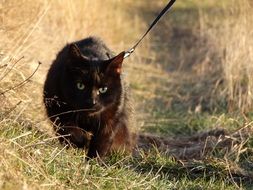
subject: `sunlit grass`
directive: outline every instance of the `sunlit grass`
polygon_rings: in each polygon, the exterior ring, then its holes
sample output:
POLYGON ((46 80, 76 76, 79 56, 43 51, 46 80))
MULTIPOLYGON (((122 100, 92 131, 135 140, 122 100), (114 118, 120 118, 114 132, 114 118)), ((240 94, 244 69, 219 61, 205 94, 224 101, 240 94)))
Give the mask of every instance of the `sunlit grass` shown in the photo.
MULTIPOLYGON (((0 36, 2 40, 0 46, 0 93, 27 78, 41 61, 42 65, 29 83, 22 87, 0 96, 0 189, 195 189, 250 189, 252 182, 252 147, 252 137, 240 139, 240 135, 227 135, 228 139, 233 138, 235 143, 230 151, 216 146, 206 157, 199 160, 185 160, 166 155, 155 149, 150 152, 143 152, 135 158, 116 153, 103 160, 86 161, 84 151, 65 147, 59 144, 45 115, 42 100, 42 86, 49 66, 59 50, 67 43, 92 35, 100 36, 113 51, 118 52, 130 48, 142 34, 167 1, 154 1, 147 3, 129 0, 83 1, 35 1, 2 1, 0 36)), ((237 1, 199 0, 177 1, 172 11, 167 14, 143 41, 132 56, 124 61, 124 71, 129 79, 136 109, 137 130, 175 138, 176 143, 202 131, 219 128, 233 132, 242 127, 252 127, 252 96, 251 92, 252 80, 251 28, 252 24, 251 20, 252 5, 249 1, 243 0, 238 7, 237 1)))

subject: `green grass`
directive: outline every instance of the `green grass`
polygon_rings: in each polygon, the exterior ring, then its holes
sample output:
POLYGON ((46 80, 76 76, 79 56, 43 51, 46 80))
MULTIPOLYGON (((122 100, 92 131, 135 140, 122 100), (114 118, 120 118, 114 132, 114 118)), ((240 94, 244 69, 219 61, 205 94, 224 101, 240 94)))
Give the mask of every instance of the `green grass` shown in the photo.
MULTIPOLYGON (((63 147, 50 132, 43 128, 45 122, 41 119, 41 102, 39 110, 28 114, 36 119, 28 119, 26 113, 22 114, 21 109, 7 110, 0 111, 0 189, 6 190, 19 189, 137 189, 183 189, 187 190, 210 189, 252 189, 253 181, 253 138, 251 137, 237 146, 241 147, 226 151, 217 147, 202 160, 183 160, 167 155, 154 149, 147 152, 141 152, 138 157, 127 156, 120 153, 115 153, 102 160, 86 160, 85 153, 81 150, 63 147)), ((151 47, 148 55, 156 55, 151 60, 145 57, 145 53, 138 53, 132 56, 142 55, 141 63, 127 67, 130 77, 131 86, 136 106, 136 112, 138 127, 142 131, 164 136, 179 138, 193 135, 198 132, 218 128, 223 128, 229 131, 233 131, 250 123, 253 118, 253 112, 244 113, 239 110, 228 112, 226 98, 218 98, 222 88, 218 85, 217 90, 213 91, 219 79, 220 68, 214 68, 210 71, 199 74, 195 69, 200 67, 206 57, 206 39, 199 35, 201 13, 205 12, 209 16, 215 13, 215 18, 219 18, 220 10, 231 1, 210 1, 188 0, 186 1, 178 1, 175 7, 156 27, 149 35, 151 47)), ((142 23, 149 24, 163 5, 152 2, 151 5, 140 3, 136 6, 126 7, 131 14, 137 13, 142 23)), ((211 52, 211 62, 216 62, 220 58, 215 52, 211 52)), ((42 86, 34 81, 32 89, 42 86)), ((4 83, 0 81, 1 89, 4 88, 4 83)))
MULTIPOLYGON (((239 155, 239 160, 236 160, 237 152, 227 155, 218 151, 214 152, 203 160, 198 160, 181 161, 154 150, 150 152, 141 153, 139 157, 133 158, 120 153, 116 153, 108 157, 104 160, 94 160, 86 161, 84 151, 71 148, 67 148, 59 144, 55 138, 33 127, 36 123, 23 122, 18 120, 16 122, 3 120, 1 124, 0 135, 1 146, 0 150, 1 154, 1 167, 0 171, 1 175, 1 189, 18 189, 26 185, 32 189, 136 189, 238 189, 238 187, 250 189, 252 182, 252 174, 253 165, 252 161, 253 155, 253 141, 251 137, 244 147, 246 151, 239 155)), ((189 128, 193 128, 206 122, 204 117, 199 116, 195 121, 189 122, 183 131, 189 128)), ((222 117, 221 122, 230 123, 230 118, 222 117)), ((189 134, 186 131, 182 134, 189 134)))

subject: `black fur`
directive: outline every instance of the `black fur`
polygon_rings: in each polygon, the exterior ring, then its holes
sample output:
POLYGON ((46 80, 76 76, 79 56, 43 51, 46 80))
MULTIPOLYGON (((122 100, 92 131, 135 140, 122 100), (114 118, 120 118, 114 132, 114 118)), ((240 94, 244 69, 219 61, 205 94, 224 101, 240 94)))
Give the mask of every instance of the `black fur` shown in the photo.
POLYGON ((47 113, 50 119, 54 124, 54 128, 57 134, 65 137, 59 138, 60 142, 69 142, 75 146, 81 148, 88 148, 88 157, 104 156, 109 152, 116 149, 132 149, 132 144, 130 134, 128 128, 133 123, 132 112, 128 89, 125 80, 122 76, 122 65, 124 53, 115 56, 109 48, 98 38, 91 37, 71 44, 67 45, 60 51, 48 72, 44 87, 44 101, 47 113))

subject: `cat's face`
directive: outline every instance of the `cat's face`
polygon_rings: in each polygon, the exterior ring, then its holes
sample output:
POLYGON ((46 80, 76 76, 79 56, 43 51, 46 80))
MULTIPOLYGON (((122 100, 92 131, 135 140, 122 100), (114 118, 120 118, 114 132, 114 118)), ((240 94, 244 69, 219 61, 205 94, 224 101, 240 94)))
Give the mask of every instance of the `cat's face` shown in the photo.
POLYGON ((119 104, 120 99, 122 91, 122 86, 120 77, 122 64, 124 57, 124 52, 109 60, 102 61, 100 60, 89 60, 87 57, 83 56, 81 52, 76 45, 72 44, 69 47, 69 56, 67 65, 65 71, 66 84, 67 88, 64 90, 64 94, 66 101, 73 109, 78 110, 84 110, 85 113, 92 115, 100 113, 110 107, 119 104))

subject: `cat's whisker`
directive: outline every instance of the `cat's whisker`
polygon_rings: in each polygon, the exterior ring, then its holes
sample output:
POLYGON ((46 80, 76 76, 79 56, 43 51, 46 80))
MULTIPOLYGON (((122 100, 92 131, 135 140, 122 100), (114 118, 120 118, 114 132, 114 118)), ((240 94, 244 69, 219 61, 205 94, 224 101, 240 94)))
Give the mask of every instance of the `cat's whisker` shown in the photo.
POLYGON ((48 119, 52 118, 63 115, 71 113, 85 112, 92 111, 96 111, 96 109, 80 109, 76 110, 72 110, 64 112, 62 112, 58 114, 53 115, 47 118, 50 118, 48 119))
MULTIPOLYGON (((64 112, 62 112, 58 114, 53 115, 49 117, 49 116, 46 118, 37 123, 38 124, 39 124, 48 120, 49 119, 55 118, 55 117, 71 113, 75 113, 89 111, 95 111, 95 109, 80 109, 78 110, 72 110, 64 112)), ((53 126, 58 126, 54 124, 53 124, 53 126)))

